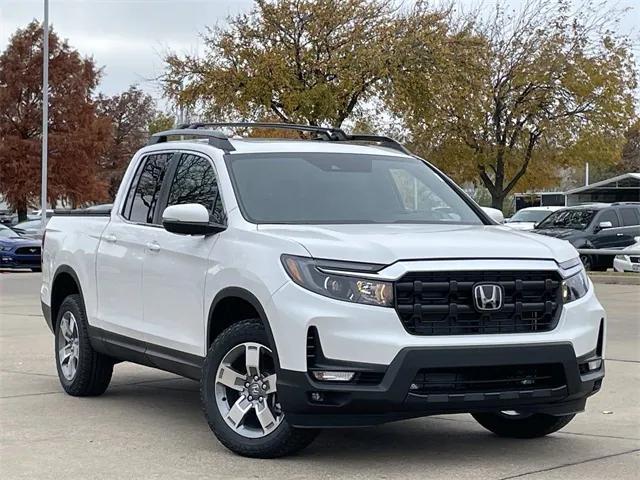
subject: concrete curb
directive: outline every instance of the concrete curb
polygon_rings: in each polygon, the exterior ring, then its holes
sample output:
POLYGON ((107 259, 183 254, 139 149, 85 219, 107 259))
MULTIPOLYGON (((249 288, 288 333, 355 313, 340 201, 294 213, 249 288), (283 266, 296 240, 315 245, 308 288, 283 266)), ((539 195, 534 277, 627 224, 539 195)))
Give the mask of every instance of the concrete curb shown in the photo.
POLYGON ((640 285, 640 274, 630 273, 626 274, 622 273, 614 273, 610 274, 604 273, 589 273, 589 276, 594 284, 608 284, 631 285, 640 285))

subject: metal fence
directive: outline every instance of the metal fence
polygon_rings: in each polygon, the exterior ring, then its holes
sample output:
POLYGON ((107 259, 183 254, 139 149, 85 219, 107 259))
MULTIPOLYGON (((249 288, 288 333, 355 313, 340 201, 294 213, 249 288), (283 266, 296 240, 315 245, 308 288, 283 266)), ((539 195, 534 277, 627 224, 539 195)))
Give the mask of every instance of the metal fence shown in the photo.
POLYGON ((580 254, 591 255, 615 255, 613 256, 621 255, 636 256, 640 256, 640 250, 627 250, 605 249, 577 249, 580 254))

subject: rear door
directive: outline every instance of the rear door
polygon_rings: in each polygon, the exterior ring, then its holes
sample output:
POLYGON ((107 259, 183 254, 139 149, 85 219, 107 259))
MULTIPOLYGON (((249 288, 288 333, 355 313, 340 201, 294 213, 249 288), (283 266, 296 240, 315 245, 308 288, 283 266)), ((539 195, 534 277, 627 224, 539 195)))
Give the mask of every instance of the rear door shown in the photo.
MULTIPOLYGON (((156 357, 172 358, 176 356, 183 362, 189 360, 189 355, 205 356, 205 323, 209 307, 204 305, 204 287, 207 270, 215 267, 210 260, 211 251, 220 235, 196 236, 174 234, 160 228, 152 231, 154 250, 146 252, 143 271, 144 317, 149 339, 148 352, 156 357)), ((191 153, 181 153, 174 158, 170 172, 167 192, 157 216, 160 222, 162 210, 167 206, 190 203, 202 204, 209 210, 212 221, 222 224, 227 223, 213 162, 205 156, 191 153)))
POLYGON ((154 220, 164 178, 172 153, 159 153, 145 156, 141 158, 134 176, 129 186, 124 204, 118 206, 119 210, 113 212, 111 221, 103 233, 99 244, 96 269, 98 298, 98 314, 100 326, 110 332, 128 337, 140 341, 142 351, 146 328, 144 324, 143 313, 142 279, 143 261, 149 244, 154 238, 154 232, 161 228, 154 220))
POLYGON ((619 246, 625 247, 635 243, 635 237, 640 237, 640 207, 634 206, 624 206, 618 209, 622 222, 622 228, 620 228, 619 242, 619 246))

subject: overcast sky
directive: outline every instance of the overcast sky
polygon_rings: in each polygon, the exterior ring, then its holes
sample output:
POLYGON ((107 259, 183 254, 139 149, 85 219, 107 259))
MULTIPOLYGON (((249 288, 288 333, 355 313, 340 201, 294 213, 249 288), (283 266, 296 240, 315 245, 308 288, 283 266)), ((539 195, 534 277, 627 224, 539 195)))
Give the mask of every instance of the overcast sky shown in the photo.
MULTIPOLYGON (((159 97, 159 87, 151 80, 161 73, 162 67, 160 55, 168 50, 197 52, 202 46, 199 34, 205 30, 205 26, 223 23, 228 16, 251 9, 252 0, 50 0, 50 22, 61 37, 69 39, 71 45, 85 55, 92 55, 98 65, 104 67, 104 75, 99 90, 107 94, 114 94, 127 89, 129 85, 136 83, 155 97, 159 97)), ((12 33, 35 18, 41 20, 43 0, 0 0, 0 52, 4 49, 12 33)), ((635 29, 635 37, 640 23, 640 0, 611 0, 614 5, 636 7, 623 20, 621 27, 626 34, 635 29)), ((479 5, 479 0, 462 0, 465 5, 479 5)), ((523 0, 503 0, 506 4, 516 6, 523 0)), ((483 4, 489 8, 496 0, 485 0, 483 4)))

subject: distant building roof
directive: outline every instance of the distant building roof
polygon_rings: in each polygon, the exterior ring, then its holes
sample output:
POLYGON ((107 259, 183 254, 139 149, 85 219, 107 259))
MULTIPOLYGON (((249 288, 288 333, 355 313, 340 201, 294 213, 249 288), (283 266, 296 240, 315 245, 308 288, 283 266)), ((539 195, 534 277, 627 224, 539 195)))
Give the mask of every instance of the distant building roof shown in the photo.
POLYGON ((593 191, 623 188, 629 188, 636 189, 640 188, 640 173, 627 173, 625 174, 614 177, 598 182, 573 189, 566 192, 566 195, 569 195, 593 191))

